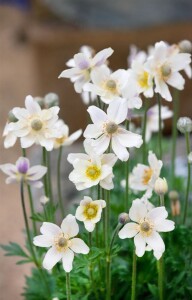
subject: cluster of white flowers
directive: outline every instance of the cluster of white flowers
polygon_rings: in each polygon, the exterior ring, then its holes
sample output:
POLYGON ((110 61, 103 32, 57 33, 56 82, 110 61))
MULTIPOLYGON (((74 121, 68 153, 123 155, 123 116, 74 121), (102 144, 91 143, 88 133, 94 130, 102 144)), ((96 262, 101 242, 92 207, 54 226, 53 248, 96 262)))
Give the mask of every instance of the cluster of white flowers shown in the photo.
POLYGON ((13 108, 12 113, 10 120, 6 125, 3 134, 5 138, 4 143, 5 148, 13 147, 18 137, 20 140, 22 148, 28 148, 35 144, 45 147, 48 152, 54 149, 64 145, 69 145, 79 138, 82 132, 81 129, 77 131, 70 136, 69 135, 69 129, 63 120, 58 119, 58 115, 60 108, 57 106, 52 106, 49 108, 41 108, 37 98, 36 99, 31 96, 27 96, 25 100, 25 108, 18 108, 20 107, 13 108))

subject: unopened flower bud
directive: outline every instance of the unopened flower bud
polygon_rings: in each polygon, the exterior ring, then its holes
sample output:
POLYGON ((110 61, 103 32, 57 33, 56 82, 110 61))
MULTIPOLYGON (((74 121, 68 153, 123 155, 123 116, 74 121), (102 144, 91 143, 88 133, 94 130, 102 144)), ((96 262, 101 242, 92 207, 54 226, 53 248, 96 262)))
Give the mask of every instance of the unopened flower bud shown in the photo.
POLYGON ((44 108, 44 98, 42 97, 38 97, 40 96, 34 98, 34 100, 39 104, 42 109, 44 108))
POLYGON ((40 203, 43 205, 47 204, 49 202, 49 198, 45 196, 41 196, 40 199, 40 203))
POLYGON ((168 190, 168 187, 166 179, 164 177, 163 179, 159 177, 156 181, 155 184, 154 189, 155 193, 159 195, 160 196, 166 194, 168 190))
POLYGON ((192 130, 192 120, 190 118, 186 117, 183 117, 179 118, 179 119, 177 123, 177 129, 182 133, 191 132, 192 130))
POLYGON ((47 93, 49 94, 45 95, 44 99, 45 105, 47 108, 50 108, 54 106, 58 106, 59 104, 59 96, 57 94, 53 93, 47 93))
POLYGON ((120 214, 118 218, 118 222, 123 225, 125 225, 130 219, 128 214, 124 212, 120 214))
POLYGON ((12 111, 13 110, 9 111, 8 116, 8 121, 9 123, 14 122, 14 123, 18 121, 18 120, 13 113, 12 111))
POLYGON ((192 45, 191 41, 187 40, 184 40, 180 41, 178 45, 181 53, 187 53, 191 54, 192 50, 192 45))
POLYGON ((188 163, 191 164, 192 164, 192 152, 190 152, 188 156, 188 163))

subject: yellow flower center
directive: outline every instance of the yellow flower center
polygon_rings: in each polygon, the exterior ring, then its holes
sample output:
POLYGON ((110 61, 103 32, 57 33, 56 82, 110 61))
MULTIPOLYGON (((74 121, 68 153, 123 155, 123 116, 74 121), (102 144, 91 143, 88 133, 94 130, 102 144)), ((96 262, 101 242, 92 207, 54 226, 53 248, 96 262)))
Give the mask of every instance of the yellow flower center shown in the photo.
POLYGON ((139 225, 140 228, 139 228, 142 235, 146 236, 150 236, 152 232, 153 228, 153 224, 149 222, 149 221, 145 219, 146 220, 142 220, 139 225))
POLYGON ((93 165, 89 166, 86 170, 86 176, 92 180, 95 180, 99 178, 101 174, 101 169, 99 168, 95 165, 93 165))
POLYGON ((148 88, 148 82, 149 76, 148 72, 145 71, 139 75, 138 81, 139 85, 143 88, 148 88))
POLYGON ((118 125, 114 122, 108 122, 105 126, 105 130, 107 133, 108 134, 114 134, 118 129, 118 125))
POLYGON ((110 80, 107 81, 105 85, 106 89, 112 93, 114 94, 117 93, 117 85, 115 81, 110 79, 110 80))
POLYGON ((42 129, 43 125, 42 121, 38 119, 33 119, 31 123, 31 127, 33 130, 38 131, 42 129))
POLYGON ((60 137, 62 138, 56 138, 55 140, 57 144, 62 145, 66 139, 68 137, 65 136, 60 137))
POLYGON ((146 169, 145 168, 142 180, 142 183, 145 185, 147 185, 151 178, 153 173, 153 170, 150 168, 146 169))
POLYGON ((88 220, 95 218, 95 217, 97 214, 98 210, 98 206, 94 204, 88 204, 85 208, 84 213, 84 217, 85 215, 86 219, 90 219, 88 220))
POLYGON ((58 237, 57 236, 54 243, 57 250, 57 251, 62 252, 60 251, 64 251, 70 246, 71 242, 69 239, 69 237, 64 235, 62 232, 58 237))

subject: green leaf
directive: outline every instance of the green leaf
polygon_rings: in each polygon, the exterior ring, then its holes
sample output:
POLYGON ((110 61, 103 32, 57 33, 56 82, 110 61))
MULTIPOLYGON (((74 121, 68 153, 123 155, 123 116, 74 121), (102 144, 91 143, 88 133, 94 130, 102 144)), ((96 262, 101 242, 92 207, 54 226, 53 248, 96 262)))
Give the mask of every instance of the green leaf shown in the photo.
POLYGON ((7 245, 0 245, 0 246, 5 252, 5 256, 18 256, 22 257, 29 258, 29 257, 25 251, 21 248, 21 246, 16 243, 12 242, 11 242, 7 245))

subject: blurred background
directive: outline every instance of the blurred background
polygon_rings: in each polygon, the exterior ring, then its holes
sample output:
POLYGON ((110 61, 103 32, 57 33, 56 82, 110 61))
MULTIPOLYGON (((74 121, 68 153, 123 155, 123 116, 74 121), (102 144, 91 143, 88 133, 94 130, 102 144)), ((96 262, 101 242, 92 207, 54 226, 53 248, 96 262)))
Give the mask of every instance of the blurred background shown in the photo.
MULTIPOLYGON (((106 47, 112 47, 115 51, 110 60, 110 64, 113 69, 122 68, 127 68, 127 57, 130 45, 135 44, 141 49, 147 49, 148 45, 153 44, 157 41, 164 40, 170 43, 176 43, 184 39, 192 40, 192 0, 117 0, 30 0, 0 0, 0 131, 3 132, 9 110, 16 106, 24 106, 24 99, 26 95, 43 96, 49 92, 54 92, 59 95, 61 103, 61 116, 70 127, 71 132, 80 128, 84 128, 86 123, 86 109, 79 95, 74 92, 73 85, 67 80, 62 79, 58 80, 58 76, 65 67, 66 61, 79 51, 81 45, 90 45, 98 51, 106 47)), ((20 202, 18 187, 5 185, 5 176, 0 174, 1 207, 0 212, 0 241, 3 245, 10 241, 14 241, 23 244, 23 217, 21 213, 20 202)), ((0 251, 0 300, 17 300, 22 299, 21 293, 24 282, 24 275, 29 273, 30 265, 15 266, 16 258, 4 258, 2 249, 0 251)), ((185 90, 181 94, 181 100, 180 115, 192 117, 192 107, 191 103, 192 93, 192 83, 187 78, 185 90)), ((3 149, 3 139, 0 143, 0 164, 8 162, 14 163, 21 154, 21 150, 16 146, 8 150, 3 149)))

